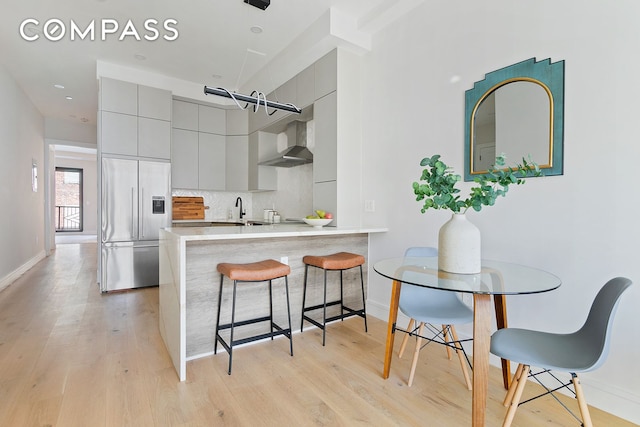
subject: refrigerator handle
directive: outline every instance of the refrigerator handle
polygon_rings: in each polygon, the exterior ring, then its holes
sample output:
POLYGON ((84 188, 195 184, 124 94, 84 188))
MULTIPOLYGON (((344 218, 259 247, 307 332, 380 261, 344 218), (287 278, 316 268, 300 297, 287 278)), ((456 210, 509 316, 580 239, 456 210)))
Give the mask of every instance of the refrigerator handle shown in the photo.
POLYGON ((145 220, 144 222, 145 215, 144 208, 145 204, 144 191, 144 187, 141 187, 141 197, 140 208, 139 208, 141 212, 140 217, 142 219, 140 222, 140 232, 141 236, 140 238, 144 239, 144 226, 145 220))
POLYGON ((131 189, 131 234, 134 239, 135 237, 135 217, 136 219, 134 208, 135 210, 135 189, 133 186, 131 189))

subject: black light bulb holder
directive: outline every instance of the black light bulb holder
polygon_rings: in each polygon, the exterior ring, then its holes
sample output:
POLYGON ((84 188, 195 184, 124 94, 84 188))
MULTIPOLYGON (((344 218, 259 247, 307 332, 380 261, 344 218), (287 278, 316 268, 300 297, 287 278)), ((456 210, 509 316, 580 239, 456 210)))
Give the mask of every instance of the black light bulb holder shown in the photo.
POLYGON ((243 2, 263 10, 265 10, 270 4, 270 0, 243 0, 245 1, 243 2))

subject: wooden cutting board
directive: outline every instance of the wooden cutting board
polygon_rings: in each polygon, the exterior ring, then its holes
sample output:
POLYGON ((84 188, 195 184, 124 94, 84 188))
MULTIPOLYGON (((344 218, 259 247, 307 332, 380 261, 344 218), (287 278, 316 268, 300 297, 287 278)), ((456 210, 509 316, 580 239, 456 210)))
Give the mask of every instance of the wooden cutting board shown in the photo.
POLYGON ((172 202, 172 210, 173 220, 199 220, 204 219, 205 216, 204 211, 205 209, 203 197, 174 196, 172 202))

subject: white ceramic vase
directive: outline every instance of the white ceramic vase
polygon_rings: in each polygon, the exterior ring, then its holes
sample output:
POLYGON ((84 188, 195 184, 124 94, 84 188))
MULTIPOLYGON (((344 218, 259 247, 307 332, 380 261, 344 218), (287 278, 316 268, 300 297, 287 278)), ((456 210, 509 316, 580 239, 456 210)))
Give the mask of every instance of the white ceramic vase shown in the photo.
POLYGON ((452 273, 463 274, 476 274, 481 272, 481 236, 480 231, 475 225, 468 221, 464 213, 454 213, 449 221, 444 224, 439 231, 438 254, 438 266, 440 270, 452 273))

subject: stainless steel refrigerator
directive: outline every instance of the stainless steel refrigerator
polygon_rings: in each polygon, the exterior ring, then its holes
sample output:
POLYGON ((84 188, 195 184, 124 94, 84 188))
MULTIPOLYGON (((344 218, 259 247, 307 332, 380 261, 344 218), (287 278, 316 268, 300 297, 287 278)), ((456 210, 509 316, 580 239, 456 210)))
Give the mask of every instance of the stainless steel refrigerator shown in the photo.
POLYGON ((159 285, 158 249, 159 229, 171 226, 171 163, 119 158, 101 158, 101 221, 99 277, 101 291, 105 292, 109 291, 159 285))

